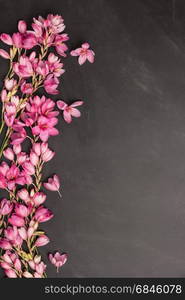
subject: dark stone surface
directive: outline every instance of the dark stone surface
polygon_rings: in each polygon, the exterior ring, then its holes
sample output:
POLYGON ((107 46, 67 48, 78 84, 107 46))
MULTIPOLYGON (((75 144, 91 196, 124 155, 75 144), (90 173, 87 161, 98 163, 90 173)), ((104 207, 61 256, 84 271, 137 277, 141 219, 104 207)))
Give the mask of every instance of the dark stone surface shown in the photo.
MULTIPOLYGON (((66 71, 61 84, 61 98, 70 101, 81 98, 85 99, 82 118, 73 122, 70 126, 60 120, 59 126, 62 130, 62 135, 49 140, 52 147, 57 153, 55 158, 47 165, 44 176, 54 173, 60 174, 63 188, 61 201, 55 193, 48 192, 48 207, 52 208, 55 214, 55 218, 43 225, 51 239, 51 243, 41 251, 45 254, 49 251, 61 249, 69 253, 69 261, 57 275, 57 277, 185 277, 185 196, 185 38, 185 5, 183 0, 154 0, 116 0, 48 0, 13 1, 0 1, 0 32, 14 32, 17 20, 23 18, 30 23, 32 17, 40 14, 44 16, 49 12, 62 14, 67 26, 66 31, 71 35, 70 48, 76 47, 83 41, 89 41, 96 53, 96 61, 94 65, 86 64, 80 68, 75 58, 68 58, 65 62, 66 71)), ((56 277, 56 272, 53 266, 48 266, 48 277, 56 277)), ((1 59, 1 80, 6 69, 6 63, 1 59)))

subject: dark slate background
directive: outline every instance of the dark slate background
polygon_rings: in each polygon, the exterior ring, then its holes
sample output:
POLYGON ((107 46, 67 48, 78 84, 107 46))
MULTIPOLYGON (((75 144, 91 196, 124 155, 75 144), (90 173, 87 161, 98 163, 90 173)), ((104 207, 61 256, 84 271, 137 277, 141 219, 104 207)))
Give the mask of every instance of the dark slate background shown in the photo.
MULTIPOLYGON (((183 0, 116 0, 41 0, 24 0, 18 1, 2 0, 0 4, 0 31, 13 33, 18 20, 24 18, 27 22, 31 22, 32 16, 45 15, 50 12, 62 14, 67 26, 66 30, 71 38, 68 44, 71 49, 77 47, 81 42, 89 41, 96 53, 96 61, 92 66, 88 63, 80 67, 72 56, 65 60, 65 67, 67 71, 63 77, 60 87, 61 95, 55 99, 61 98, 69 102, 79 98, 85 100, 82 117, 68 126, 61 120, 58 127, 63 131, 60 136, 50 139, 51 146, 57 152, 56 157, 46 166, 44 178, 53 173, 61 174, 63 199, 59 199, 56 193, 48 192, 48 207, 52 208, 56 217, 43 226, 51 239, 51 243, 42 249, 44 255, 53 250, 62 250, 67 252, 69 256, 68 262, 57 276, 53 265, 48 266, 48 277, 71 277, 185 277, 185 4, 183 0)), ((3 79, 7 66, 5 61, 1 59, 0 79, 3 79)))

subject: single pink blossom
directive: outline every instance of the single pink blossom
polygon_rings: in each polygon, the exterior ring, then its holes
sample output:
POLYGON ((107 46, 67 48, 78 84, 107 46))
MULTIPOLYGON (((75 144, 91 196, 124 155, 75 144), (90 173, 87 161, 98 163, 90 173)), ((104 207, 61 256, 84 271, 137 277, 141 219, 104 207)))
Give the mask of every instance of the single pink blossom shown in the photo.
POLYGON ((12 246, 21 246, 23 241, 20 235, 19 234, 18 230, 16 226, 10 227, 12 226, 8 226, 5 230, 4 232, 5 238, 11 242, 12 246))
POLYGON ((14 226, 20 227, 24 226, 25 222, 23 218, 15 214, 11 214, 13 215, 8 219, 8 223, 9 223, 14 226))
POLYGON ((32 64, 28 57, 24 55, 22 55, 19 60, 19 62, 14 63, 14 64, 13 68, 15 73, 20 77, 21 77, 25 78, 30 77, 32 76, 34 72, 33 69, 32 64))
POLYGON ((15 271, 11 269, 7 269, 9 270, 5 270, 5 273, 7 277, 12 278, 17 278, 18 277, 15 271))
POLYGON ((53 213, 48 209, 43 207, 44 206, 41 206, 36 210, 35 215, 34 217, 36 221, 40 223, 45 222, 49 220, 53 217, 53 213))
POLYGON ((12 149, 11 148, 7 148, 3 151, 3 155, 8 159, 12 161, 14 160, 14 153, 12 149))
POLYGON ((61 195, 59 190, 60 188, 60 184, 59 177, 56 175, 54 175, 53 178, 49 178, 47 183, 45 183, 43 184, 45 188, 51 191, 57 191, 61 197, 61 195))
POLYGON ((0 238, 0 248, 2 248, 4 250, 8 250, 12 248, 12 246, 10 242, 6 239, 4 238, 0 238))
POLYGON ((46 199, 46 195, 42 192, 37 192, 37 194, 36 192, 32 198, 32 202, 33 202, 35 206, 39 206, 44 203, 46 199))
POLYGON ((40 116, 37 121, 38 125, 32 128, 32 133, 35 135, 39 136, 42 141, 45 142, 48 140, 49 136, 54 136, 59 134, 59 131, 54 127, 57 123, 58 122, 57 118, 49 118, 42 116, 40 116))
POLYGON ((32 94, 33 90, 33 87, 31 83, 26 83, 26 81, 24 81, 21 85, 21 90, 23 94, 32 94))
POLYGON ((82 44, 81 48, 78 48, 74 50, 72 50, 70 54, 73 56, 79 56, 78 61, 80 65, 84 64, 87 59, 90 63, 93 63, 94 62, 94 58, 95 54, 93 50, 89 49, 90 45, 87 43, 83 43, 85 44, 82 44))
POLYGON ((37 247, 44 246, 49 243, 49 238, 45 235, 40 235, 42 236, 38 237, 35 243, 36 248, 37 247))
POLYGON ((59 81, 57 77, 56 78, 53 74, 49 74, 51 75, 48 75, 46 79, 44 81, 44 87, 46 92, 50 94, 54 94, 53 95, 60 93, 59 92, 57 89, 59 84, 59 81))
POLYGON ((63 266, 66 263, 67 259, 67 254, 61 254, 58 252, 57 251, 54 255, 50 253, 49 255, 49 259, 53 265, 57 268, 57 273, 59 269, 59 268, 63 266))
POLYGON ((81 114, 79 110, 75 108, 82 105, 83 103, 83 101, 76 101, 72 104, 71 105, 67 105, 64 101, 60 100, 58 100, 57 103, 57 107, 61 110, 63 110, 63 115, 64 119, 67 123, 71 123, 72 121, 72 116, 77 118, 81 116, 81 114))
POLYGON ((28 208, 24 205, 19 203, 16 203, 15 207, 15 211, 16 215, 21 217, 23 218, 28 216, 30 212, 28 208))
POLYGON ((6 215, 10 214, 13 208, 13 203, 10 201, 4 198, 4 200, 3 198, 0 202, 0 215, 6 215))
POLYGON ((12 39, 10 35, 5 33, 2 33, 0 36, 1 41, 5 43, 6 44, 11 46, 13 43, 12 44, 12 39))
POLYGON ((15 79, 5 79, 5 87, 8 91, 12 91, 15 86, 16 86, 17 82, 15 79))

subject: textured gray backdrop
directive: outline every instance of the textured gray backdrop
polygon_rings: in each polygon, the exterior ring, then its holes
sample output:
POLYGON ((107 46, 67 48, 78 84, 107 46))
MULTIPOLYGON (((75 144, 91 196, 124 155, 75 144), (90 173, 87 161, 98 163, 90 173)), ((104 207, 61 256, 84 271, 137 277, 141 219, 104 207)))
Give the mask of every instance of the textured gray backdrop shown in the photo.
MULTIPOLYGON (((48 277, 164 277, 185 277, 185 271, 185 4, 183 0, 121 0, 59 0, 24 0, 18 1, 2 0, 0 4, 0 32, 13 32, 18 20, 23 18, 30 23, 32 17, 40 14, 44 16, 49 12, 62 14, 67 26, 66 30, 71 37, 69 44, 70 48, 77 47, 82 41, 89 41, 96 53, 95 64, 78 65, 75 58, 68 58, 65 62, 66 71, 60 87, 61 93, 60 98, 70 101, 82 98, 86 103, 82 109, 82 118, 68 125, 61 121, 58 126, 62 129, 62 134, 50 140, 53 149, 57 152, 56 156, 47 166, 44 176, 57 172, 62 179, 63 195, 62 201, 55 193, 48 192, 48 207, 52 208, 55 214, 55 218, 43 225, 51 239, 51 243, 42 249, 44 255, 53 250, 61 249, 69 254, 69 261, 57 275, 53 266, 48 267, 48 277)), ((7 66, 5 61, 1 59, 0 79, 3 79, 7 66)))

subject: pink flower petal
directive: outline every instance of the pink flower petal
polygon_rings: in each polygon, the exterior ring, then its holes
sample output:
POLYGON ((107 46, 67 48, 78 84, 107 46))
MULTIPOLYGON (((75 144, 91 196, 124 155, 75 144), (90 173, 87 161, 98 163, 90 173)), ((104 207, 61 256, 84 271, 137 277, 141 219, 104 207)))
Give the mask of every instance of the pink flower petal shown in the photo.
POLYGON ((79 110, 75 108, 71 108, 70 112, 73 117, 80 117, 81 116, 81 112, 79 110))
POLYGON ((80 55, 78 61, 80 65, 84 64, 87 58, 86 54, 84 55, 80 55))
POLYGON ((85 102, 78 100, 80 101, 76 101, 69 106, 71 107, 75 107, 80 106, 85 102))
POLYGON ((64 110, 63 114, 64 118, 64 119, 68 124, 71 123, 72 120, 71 115, 70 113, 64 110))

